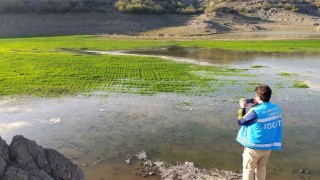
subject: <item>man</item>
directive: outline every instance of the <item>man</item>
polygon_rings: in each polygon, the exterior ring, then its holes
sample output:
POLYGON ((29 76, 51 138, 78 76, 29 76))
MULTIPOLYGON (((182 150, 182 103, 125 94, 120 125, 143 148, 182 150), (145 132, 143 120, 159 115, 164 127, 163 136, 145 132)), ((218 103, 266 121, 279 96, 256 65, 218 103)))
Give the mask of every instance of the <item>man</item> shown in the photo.
POLYGON ((266 167, 269 156, 272 150, 281 150, 282 134, 282 126, 281 111, 279 106, 269 102, 272 92, 271 88, 267 85, 260 85, 255 89, 256 93, 256 97, 253 99, 251 99, 253 106, 246 114, 246 108, 248 104, 247 100, 243 98, 239 100, 240 108, 238 112, 237 122, 241 127, 238 133, 237 141, 244 146, 243 161, 243 180, 253 180, 255 176, 256 180, 264 180, 266 176, 266 167))

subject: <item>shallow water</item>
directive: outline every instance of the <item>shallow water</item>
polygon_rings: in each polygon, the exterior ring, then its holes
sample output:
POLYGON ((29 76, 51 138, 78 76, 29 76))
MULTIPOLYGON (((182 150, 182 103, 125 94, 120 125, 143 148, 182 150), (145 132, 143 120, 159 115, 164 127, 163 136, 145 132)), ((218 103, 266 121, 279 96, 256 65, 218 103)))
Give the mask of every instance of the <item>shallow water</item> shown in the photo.
MULTIPOLYGON (((242 147, 235 140, 239 126, 235 123, 235 118, 238 107, 237 101, 241 96, 249 97, 254 95, 251 90, 255 85, 249 83, 266 82, 274 88, 273 102, 280 104, 283 110, 283 123, 284 131, 283 150, 272 154, 268 167, 277 173, 268 175, 268 179, 293 179, 298 177, 293 175, 292 170, 307 169, 311 171, 312 179, 320 179, 320 137, 319 108, 320 104, 319 73, 320 57, 313 55, 282 55, 259 54, 245 53, 248 55, 230 54, 203 57, 202 51, 192 49, 192 57, 179 54, 179 56, 196 59, 200 61, 207 60, 211 63, 234 68, 248 69, 249 76, 241 77, 218 77, 222 79, 232 79, 237 82, 233 84, 222 84, 216 91, 214 96, 191 96, 172 94, 158 94, 151 96, 144 96, 132 94, 125 94, 105 93, 105 96, 89 96, 81 95, 73 97, 48 98, 23 97, 7 98, 0 100, 0 135, 9 143, 15 134, 21 134, 28 138, 36 140, 42 146, 56 149, 78 164, 82 166, 88 179, 143 179, 132 174, 135 165, 127 165, 124 161, 128 155, 134 155, 144 149, 152 159, 159 159, 173 163, 179 161, 193 161, 201 167, 209 167, 214 166, 221 169, 235 170, 241 169, 242 147), (295 80, 307 81, 312 88, 306 89, 290 88, 295 80), (295 74, 288 77, 277 75, 281 72, 289 72, 295 74), (253 64, 267 67, 259 68, 252 68, 253 64)), ((147 179, 159 179, 157 176, 147 179)), ((191 51, 189 48, 181 51, 191 51)), ((210 52, 215 55, 220 53, 210 52)))

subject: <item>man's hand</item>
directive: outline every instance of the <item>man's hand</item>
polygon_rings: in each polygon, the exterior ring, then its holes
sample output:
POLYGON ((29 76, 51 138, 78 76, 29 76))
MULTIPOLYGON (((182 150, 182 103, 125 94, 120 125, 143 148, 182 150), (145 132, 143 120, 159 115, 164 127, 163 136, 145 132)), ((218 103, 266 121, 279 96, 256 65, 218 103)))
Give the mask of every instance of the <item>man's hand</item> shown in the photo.
POLYGON ((246 108, 247 107, 246 100, 245 98, 241 98, 239 101, 240 108, 246 108))

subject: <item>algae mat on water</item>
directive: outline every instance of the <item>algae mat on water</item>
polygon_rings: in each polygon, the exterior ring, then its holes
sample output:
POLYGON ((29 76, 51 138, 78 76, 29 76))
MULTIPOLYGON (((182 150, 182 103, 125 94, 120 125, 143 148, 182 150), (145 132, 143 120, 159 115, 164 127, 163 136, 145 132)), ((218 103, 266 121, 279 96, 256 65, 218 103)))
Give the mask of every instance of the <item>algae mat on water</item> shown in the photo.
POLYGON ((9 95, 19 95, 23 94, 43 96, 54 96, 68 94, 73 94, 87 92, 122 92, 146 94, 150 94, 160 92, 172 92, 197 94, 205 91, 210 92, 214 90, 208 85, 208 81, 213 82, 217 81, 214 77, 205 79, 198 76, 193 72, 198 71, 209 71, 215 74, 220 74, 240 73, 226 68, 207 67, 203 67, 190 64, 181 63, 165 60, 159 58, 123 56, 95 55, 77 54, 65 52, 44 52, 40 53, 18 52, 14 53, 0 53, 1 58, 0 61, 0 95, 4 96, 9 95))
MULTIPOLYGON (((107 55, 95 55, 83 54, 81 50, 122 50, 133 49, 168 46, 172 45, 212 47, 212 42, 216 46, 220 42, 206 41, 200 42, 184 41, 162 41, 134 39, 107 39, 103 37, 95 36, 63 36, 61 37, 26 38, 0 39, 0 96, 17 95, 28 94, 26 95, 52 96, 90 92, 125 92, 132 93, 151 94, 159 92, 170 92, 187 93, 199 95, 203 93, 213 93, 214 90, 223 83, 214 77, 206 78, 200 76, 195 72, 202 72, 206 71, 211 74, 233 76, 241 76, 242 70, 238 70, 212 66, 208 67, 190 64, 175 62, 154 57, 113 56, 107 55)), ((244 47, 248 42, 237 42, 233 47, 231 43, 228 47, 238 49, 241 43, 244 47)), ((315 48, 319 48, 320 41, 313 41, 313 44, 309 50, 313 52, 315 48)), ((222 45, 227 42, 220 41, 222 47, 227 47, 222 45)), ((298 48, 300 44, 296 44, 296 51, 298 48)))

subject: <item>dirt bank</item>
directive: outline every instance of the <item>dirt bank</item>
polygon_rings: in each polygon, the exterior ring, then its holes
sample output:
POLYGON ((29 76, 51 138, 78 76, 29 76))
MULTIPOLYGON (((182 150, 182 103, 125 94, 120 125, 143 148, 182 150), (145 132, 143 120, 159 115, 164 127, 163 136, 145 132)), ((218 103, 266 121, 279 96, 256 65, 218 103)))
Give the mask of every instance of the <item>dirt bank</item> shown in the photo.
POLYGON ((178 15, 174 14, 154 15, 149 14, 145 15, 130 14, 120 13, 114 10, 104 13, 91 13, 41 14, 0 14, 0 37, 17 37, 40 36, 72 35, 85 34, 109 34, 132 35, 164 37, 191 37, 212 36, 217 34, 250 32, 269 31, 305 31, 317 33, 320 29, 320 20, 318 14, 306 14, 285 10, 278 8, 272 8, 268 10, 262 9, 253 13, 239 13, 236 11, 225 12, 221 11, 208 14, 194 15, 178 15))

